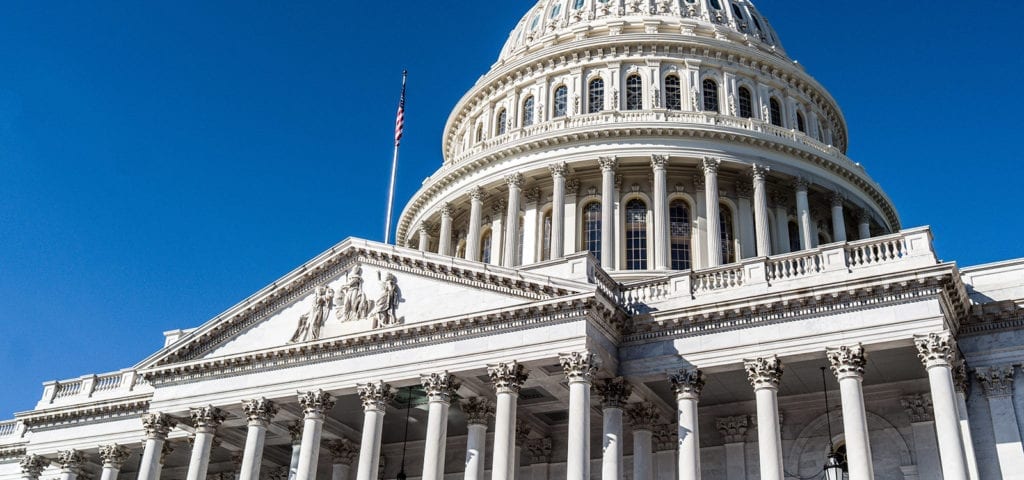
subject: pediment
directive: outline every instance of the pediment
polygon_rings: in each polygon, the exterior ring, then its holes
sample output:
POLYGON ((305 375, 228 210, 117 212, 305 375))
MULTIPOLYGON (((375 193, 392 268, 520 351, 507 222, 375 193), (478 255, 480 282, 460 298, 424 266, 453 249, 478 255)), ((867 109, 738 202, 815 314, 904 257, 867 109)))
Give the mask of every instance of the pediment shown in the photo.
POLYGON ((593 285, 559 280, 555 283, 548 277, 359 240, 346 241, 186 335, 140 364, 144 368, 204 358, 228 357, 244 353, 366 333, 402 325, 412 325, 463 316, 478 312, 526 305, 535 302, 592 290, 593 285))

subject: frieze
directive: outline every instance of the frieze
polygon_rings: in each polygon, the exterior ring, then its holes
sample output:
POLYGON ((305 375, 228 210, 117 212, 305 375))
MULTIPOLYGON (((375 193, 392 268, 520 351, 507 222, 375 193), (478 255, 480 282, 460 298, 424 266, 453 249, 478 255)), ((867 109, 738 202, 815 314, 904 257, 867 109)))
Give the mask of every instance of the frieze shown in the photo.
POLYGON ((29 430, 36 430, 76 423, 106 420, 122 417, 139 415, 148 411, 150 403, 150 394, 143 399, 137 399, 99 405, 79 405, 72 407, 58 409, 36 410, 24 415, 15 415, 29 430))

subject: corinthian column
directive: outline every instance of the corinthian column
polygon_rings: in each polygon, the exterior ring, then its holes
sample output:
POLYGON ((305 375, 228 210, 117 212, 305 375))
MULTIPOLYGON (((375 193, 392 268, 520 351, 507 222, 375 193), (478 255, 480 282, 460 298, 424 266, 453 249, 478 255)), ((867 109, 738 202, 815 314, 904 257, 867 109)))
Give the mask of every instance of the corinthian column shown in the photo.
POLYGON ((659 415, 657 407, 649 403, 633 404, 626 412, 633 429, 633 480, 654 480, 653 469, 653 434, 654 426, 659 422, 659 415))
POLYGON ((331 455, 332 463, 332 471, 331 480, 348 480, 352 463, 358 455, 358 447, 352 442, 344 437, 340 439, 328 442, 325 446, 331 455))
POLYGON ((508 187, 507 213, 505 217, 505 240, 503 256, 503 266, 510 268, 518 266, 517 264, 519 248, 519 213, 521 209, 521 190, 525 180, 523 175, 519 172, 506 176, 505 180, 508 187))
POLYGON ((303 426, 303 421, 296 421, 289 424, 287 428, 288 430, 291 442, 291 454, 288 472, 288 478, 294 480, 297 472, 301 450, 303 426))
POLYGON ((81 466, 84 460, 83 452, 73 449, 63 450, 58 451, 57 462, 60 468, 60 480, 76 480, 80 472, 81 466))
POLYGON ((833 239, 834 242, 843 242, 847 241, 847 236, 843 205, 844 197, 838 192, 834 192, 831 197, 832 215, 833 239))
POLYGON ((565 218, 566 176, 568 172, 568 167, 566 162, 560 162, 549 166, 553 179, 552 211, 551 215, 552 223, 550 242, 551 259, 559 259, 564 256, 565 218))
POLYGON ((786 202, 786 195, 778 191, 774 191, 771 197, 775 210, 775 231, 777 239, 776 249, 774 249, 774 254, 782 254, 790 252, 790 240, 789 231, 788 210, 786 202))
POLYGON ((654 265, 657 270, 669 270, 669 221, 667 203, 667 173, 666 168, 669 161, 669 155, 652 155, 651 165, 653 170, 654 236, 655 243, 654 258, 654 265))
POLYGON ((970 478, 970 480, 979 480, 979 475, 975 452, 971 433, 966 401, 969 383, 966 363, 961 359, 954 364, 953 372, 954 383, 957 394, 957 406, 960 428, 963 438, 963 442, 970 478))
POLYGON ((243 409, 248 421, 248 430, 243 454, 239 480, 259 480, 259 474, 261 466, 267 428, 271 421, 278 411, 277 406, 271 401, 264 398, 243 401, 243 409))
POLYGON ((439 239, 438 252, 440 255, 451 256, 452 225, 452 212, 450 204, 444 203, 441 207, 441 218, 439 239))
POLYGON ((101 480, 117 480, 118 474, 124 463, 128 459, 130 452, 129 448, 116 444, 99 445, 99 455, 102 462, 102 467, 101 480))
POLYGON ((746 415, 716 418, 716 426, 725 443, 726 480, 745 480, 747 476, 746 468, 745 439, 746 433, 749 427, 749 418, 746 415))
POLYGON ((467 445, 464 480, 483 480, 484 476, 486 453, 486 436, 488 417, 494 415, 494 406, 484 399, 479 397, 472 397, 461 403, 461 408, 466 417, 467 425, 467 445))
POLYGON ((418 250, 425 252, 428 251, 430 242, 430 232, 434 230, 434 226, 428 223, 424 222, 420 227, 418 231, 418 250))
POLYGON ((515 361, 488 366, 488 374, 494 386, 496 393, 495 431, 493 444, 494 452, 494 457, 492 465, 492 480, 510 480, 514 478, 515 459, 516 421, 517 398, 522 385, 527 380, 528 372, 522 365, 515 361))
POLYGON ((206 480, 213 440, 217 428, 226 417, 220 409, 212 406, 191 409, 190 416, 195 431, 193 444, 188 469, 187 480, 206 480))
POLYGON ((782 361, 775 355, 768 357, 761 357, 744 361, 745 368, 750 382, 755 392, 758 424, 758 432, 760 467, 760 479, 765 480, 783 480, 782 448, 777 393, 783 370, 782 361))
POLYGON ((968 474, 956 407, 955 394, 951 371, 956 344, 950 331, 914 336, 919 358, 927 369, 931 391, 943 476, 947 480, 964 480, 968 478, 968 474))
POLYGON ((590 480, 590 413, 590 390, 591 380, 599 365, 596 355, 587 351, 559 354, 559 361, 563 369, 569 385, 569 414, 567 464, 567 480, 590 480))
POLYGON ((375 383, 360 384, 356 387, 364 408, 364 416, 357 474, 357 480, 377 480, 383 422, 387 404, 394 396, 391 386, 381 381, 375 383))
POLYGON ((706 243, 708 263, 705 267, 710 268, 722 265, 720 219, 719 192, 717 175, 721 161, 713 157, 704 157, 700 165, 704 173, 705 195, 705 206, 707 214, 707 239, 706 243))
POLYGON ((176 420, 160 412, 144 414, 142 420, 146 435, 146 439, 142 458, 140 463, 138 480, 158 480, 162 464, 161 456, 168 433, 178 424, 176 420))
POLYGON ((871 237, 870 226, 871 216, 870 209, 865 208, 860 211, 858 218, 858 239, 861 240, 867 239, 871 237))
POLYGON ((34 454, 30 454, 22 458, 20 462, 20 468, 24 479, 29 480, 38 480, 43 470, 45 470, 50 464, 50 460, 40 455, 34 454))
POLYGON ((862 384, 865 366, 867 361, 862 344, 826 349, 826 354, 830 364, 832 373, 837 377, 840 387, 843 416, 844 432, 847 449, 849 471, 851 480, 872 480, 874 476, 866 415, 865 411, 862 384))
POLYGON ((1024 472, 1024 450, 1022 444, 1021 436, 1016 420, 1016 415, 1013 399, 1014 366, 998 366, 976 370, 977 379, 987 400, 992 423, 998 461, 1000 470, 1005 478, 1015 478, 1024 472))
POLYGON ((678 414, 678 443, 679 447, 678 466, 680 480, 697 480, 701 479, 698 407, 699 397, 705 383, 705 377, 701 370, 694 368, 684 368, 669 377, 673 390, 676 395, 678 414))
POLYGON ((421 377, 421 382, 428 399, 428 421, 425 442, 422 480, 442 480, 444 476, 445 455, 447 436, 448 413, 452 397, 460 386, 460 382, 446 371, 421 377))
POLYGON ((481 225, 482 221, 483 195, 483 189, 478 186, 472 188, 469 193, 470 201, 470 215, 467 238, 466 251, 466 259, 472 261, 480 261, 481 225))
POLYGON ((296 480, 315 480, 316 476, 323 425, 326 415, 334 405, 334 397, 320 389, 313 391, 309 391, 298 395, 298 401, 303 410, 304 417, 303 422, 303 431, 296 476, 296 480))
POLYGON ((811 222, 808 198, 809 181, 803 178, 797 178, 794 182, 794 186, 796 194, 796 199, 797 221, 799 229, 800 239, 800 246, 802 250, 810 249, 814 245, 812 237, 811 222))
POLYGON ((631 387, 622 377, 600 380, 594 387, 601 400, 603 424, 603 435, 602 480, 617 480, 623 478, 623 408, 632 392, 631 387))
POLYGON ((756 253, 758 257, 771 256, 771 241, 769 228, 768 207, 768 197, 766 185, 766 180, 769 169, 768 167, 754 164, 752 168, 754 203, 754 212, 756 236, 756 253))
POLYGON ((598 161, 602 174, 602 222, 601 229, 602 233, 601 248, 601 265, 606 270, 616 270, 615 260, 616 256, 615 239, 616 228, 614 211, 616 202, 615 197, 615 171, 617 164, 617 157, 600 157, 598 161))

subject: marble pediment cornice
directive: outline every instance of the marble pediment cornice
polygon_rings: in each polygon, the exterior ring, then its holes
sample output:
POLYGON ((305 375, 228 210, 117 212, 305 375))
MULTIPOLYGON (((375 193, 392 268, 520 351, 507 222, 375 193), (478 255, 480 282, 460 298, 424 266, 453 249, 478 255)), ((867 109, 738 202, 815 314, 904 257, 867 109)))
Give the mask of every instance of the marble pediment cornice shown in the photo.
POLYGON ((997 331, 1014 330, 1024 328, 1024 300, 1004 300, 989 303, 972 305, 969 315, 961 329, 961 333, 965 335, 987 334, 997 331))
POLYGON ((278 347, 242 353, 223 357, 199 359, 166 365, 157 365, 140 370, 140 374, 156 387, 162 384, 192 381, 219 376, 240 374, 366 355, 495 334, 547 324, 554 324, 586 318, 603 330, 617 334, 621 330, 624 318, 621 310, 601 292, 593 291, 558 298, 421 323, 396 326, 300 344, 284 344, 278 347))
POLYGON ((487 290, 515 296, 530 301, 540 301, 594 290, 593 285, 428 253, 408 248, 349 238, 328 250, 185 335, 177 341, 137 364, 135 369, 143 369, 193 360, 200 357, 252 326, 300 299, 329 278, 339 275, 354 264, 365 264, 435 279, 476 289, 487 290))
POLYGON ((15 418, 21 421, 29 431, 36 429, 85 422, 137 415, 144 413, 148 410, 152 393, 141 395, 135 395, 114 400, 87 403, 61 407, 33 410, 15 414, 15 418))

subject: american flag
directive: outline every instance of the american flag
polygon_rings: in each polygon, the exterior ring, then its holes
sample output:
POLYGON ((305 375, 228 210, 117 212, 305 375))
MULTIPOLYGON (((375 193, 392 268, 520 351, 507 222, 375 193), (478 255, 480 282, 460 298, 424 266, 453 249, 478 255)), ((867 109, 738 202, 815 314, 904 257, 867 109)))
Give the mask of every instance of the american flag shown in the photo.
POLYGON ((403 136, 404 126, 404 116, 406 96, 406 82, 407 72, 403 71, 403 80, 402 91, 396 119, 395 132, 395 146, 398 147, 403 136))

